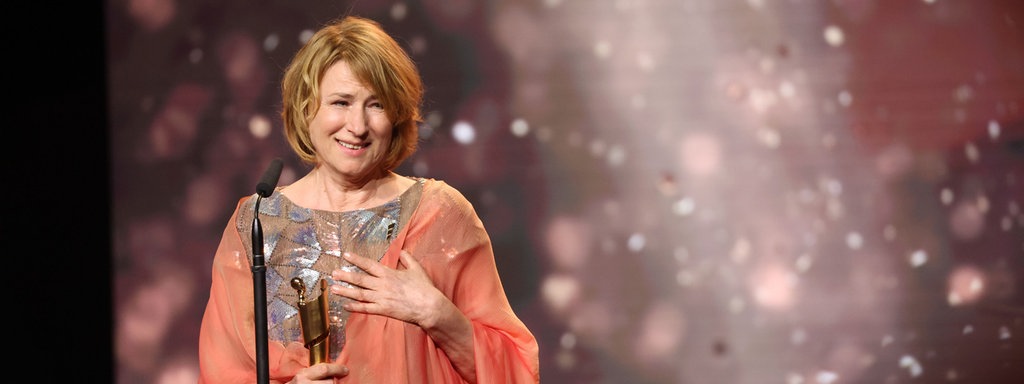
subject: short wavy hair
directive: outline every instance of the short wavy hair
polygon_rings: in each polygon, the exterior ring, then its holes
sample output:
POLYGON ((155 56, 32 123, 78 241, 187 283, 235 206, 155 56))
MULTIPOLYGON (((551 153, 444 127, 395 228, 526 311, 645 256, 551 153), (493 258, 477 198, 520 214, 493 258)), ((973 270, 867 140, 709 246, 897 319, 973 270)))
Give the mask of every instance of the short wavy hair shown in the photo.
POLYGON ((338 61, 346 62, 356 77, 375 93, 380 100, 390 121, 394 124, 394 132, 382 166, 389 171, 394 169, 416 151, 418 139, 418 128, 423 119, 420 111, 424 90, 419 71, 405 50, 374 20, 349 15, 331 22, 319 29, 297 52, 284 73, 281 88, 283 105, 281 113, 285 135, 291 147, 304 162, 316 165, 317 155, 310 138, 309 123, 319 110, 321 82, 326 71, 338 61))

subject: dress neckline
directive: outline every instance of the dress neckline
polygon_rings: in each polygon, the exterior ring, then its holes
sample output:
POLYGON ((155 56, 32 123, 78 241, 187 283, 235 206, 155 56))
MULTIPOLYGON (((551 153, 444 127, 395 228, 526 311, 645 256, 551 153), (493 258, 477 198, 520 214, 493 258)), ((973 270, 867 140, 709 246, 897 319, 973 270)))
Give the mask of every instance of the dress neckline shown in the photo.
POLYGON ((414 180, 414 183, 401 193, 395 197, 380 204, 368 207, 337 211, 324 209, 311 208, 298 204, 279 191, 286 187, 282 186, 275 189, 274 194, 284 202, 289 205, 299 208, 315 212, 342 214, 346 213, 366 211, 374 211, 384 209, 395 204, 400 203, 402 199, 411 193, 417 188, 421 187, 425 183, 425 179, 420 177, 404 176, 414 180))

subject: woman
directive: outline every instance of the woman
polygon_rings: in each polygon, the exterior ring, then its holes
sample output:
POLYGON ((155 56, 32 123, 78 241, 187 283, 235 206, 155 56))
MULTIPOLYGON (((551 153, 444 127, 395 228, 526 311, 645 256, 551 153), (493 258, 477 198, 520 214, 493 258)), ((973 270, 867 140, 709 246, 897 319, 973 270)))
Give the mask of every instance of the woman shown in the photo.
MULTIPOLYGON (((258 211, 265 238, 269 373, 272 382, 306 383, 321 382, 420 383, 477 382, 484 383, 539 382, 538 346, 535 337, 512 311, 498 275, 489 237, 470 203, 456 190, 442 181, 398 175, 393 170, 416 150, 423 87, 417 68, 398 44, 375 21, 349 16, 324 26, 297 52, 282 80, 284 133, 294 151, 313 168, 305 176, 263 198, 258 211), (328 361, 311 363, 310 352, 304 345, 299 307, 322 294, 319 282, 326 281, 330 332, 328 361)), ((256 361, 251 263, 251 232, 255 195, 240 199, 215 255, 210 296, 201 326, 199 345, 201 383, 255 383, 256 361)))

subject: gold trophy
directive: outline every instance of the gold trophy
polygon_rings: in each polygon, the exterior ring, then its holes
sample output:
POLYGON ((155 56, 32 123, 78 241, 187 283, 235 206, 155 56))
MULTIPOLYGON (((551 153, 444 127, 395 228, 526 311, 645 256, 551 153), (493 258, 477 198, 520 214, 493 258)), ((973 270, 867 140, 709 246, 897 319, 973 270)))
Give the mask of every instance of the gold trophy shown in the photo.
POLYGON ((298 307, 304 346, 310 351, 309 360, 310 365, 329 361, 329 344, 330 328, 328 320, 327 283, 326 279, 319 279, 320 296, 308 303, 305 296, 306 286, 301 278, 296 277, 290 281, 291 285, 298 293, 298 307))

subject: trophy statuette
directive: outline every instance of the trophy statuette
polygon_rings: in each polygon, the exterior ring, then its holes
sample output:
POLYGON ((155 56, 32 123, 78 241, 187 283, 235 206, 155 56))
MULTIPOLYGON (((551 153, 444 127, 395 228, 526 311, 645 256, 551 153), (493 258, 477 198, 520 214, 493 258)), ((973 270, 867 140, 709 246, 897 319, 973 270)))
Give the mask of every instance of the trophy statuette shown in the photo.
POLYGON ((321 278, 319 281, 320 295, 312 301, 306 301, 306 285, 301 278, 296 277, 290 281, 291 285, 298 293, 298 302, 299 318, 301 325, 301 330, 304 341, 304 345, 309 351, 309 362, 311 366, 318 363, 329 361, 329 343, 330 329, 328 318, 327 290, 328 286, 326 279, 321 278))

